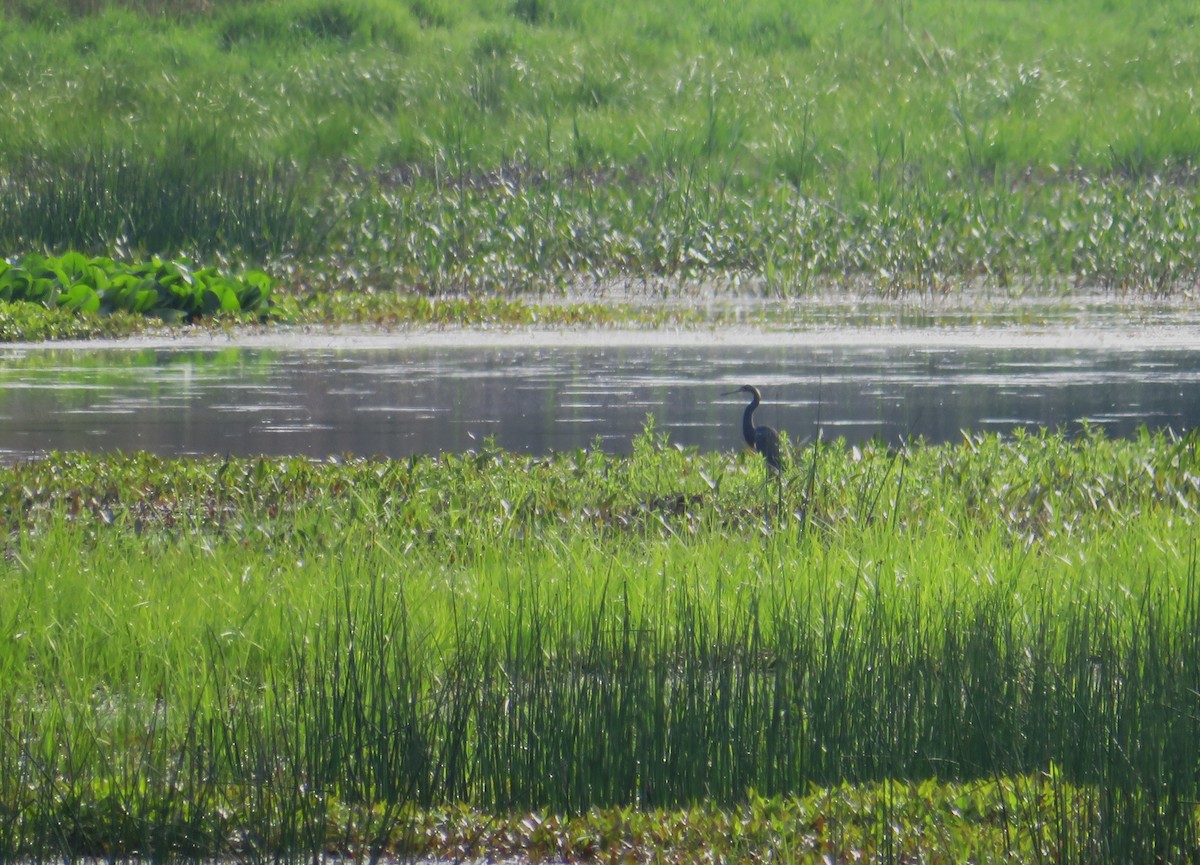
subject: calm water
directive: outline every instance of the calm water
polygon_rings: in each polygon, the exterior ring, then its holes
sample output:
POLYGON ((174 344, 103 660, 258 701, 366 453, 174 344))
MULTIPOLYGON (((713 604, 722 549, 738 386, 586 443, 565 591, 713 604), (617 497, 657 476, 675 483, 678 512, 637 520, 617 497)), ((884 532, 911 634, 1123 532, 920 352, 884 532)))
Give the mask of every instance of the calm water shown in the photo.
POLYGON ((422 345, 296 347, 13 349, 0 355, 0 453, 7 459, 53 450, 147 450, 163 454, 375 454, 395 456, 476 448, 490 435, 506 449, 537 453, 601 443, 606 450, 625 451, 650 412, 673 442, 706 450, 738 448, 742 399, 719 394, 744 383, 759 384, 766 400, 757 419, 787 430, 795 442, 821 435, 858 441, 877 436, 890 441, 919 436, 937 441, 958 439, 962 430, 1010 430, 1017 426, 1079 428, 1084 421, 1124 436, 1143 424, 1183 431, 1200 423, 1200 345, 1131 348, 1116 340, 1105 346, 986 346, 925 344, 919 337, 899 344, 876 344, 866 338, 819 345, 783 339, 767 347, 713 340, 711 344, 598 346, 422 345))

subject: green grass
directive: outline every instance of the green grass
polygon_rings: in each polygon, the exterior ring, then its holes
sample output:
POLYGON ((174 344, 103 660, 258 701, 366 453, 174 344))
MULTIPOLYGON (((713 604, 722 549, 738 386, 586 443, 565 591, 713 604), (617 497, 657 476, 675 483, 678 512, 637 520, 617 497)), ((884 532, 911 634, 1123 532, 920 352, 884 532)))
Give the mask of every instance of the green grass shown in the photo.
MULTIPOLYGON (((801 849, 815 837, 884 859, 887 849, 1085 861, 1186 858, 1196 852, 1200 597, 1196 581, 1197 439, 973 438, 958 445, 849 449, 839 442, 797 452, 780 508, 757 461, 679 451, 648 430, 628 458, 588 450, 536 459, 495 451, 401 461, 199 460, 58 455, 5 470, 2 516, 9 537, 0 583, 0 849, 7 858, 132 853, 303 857, 319 849, 430 849, 439 807, 466 802, 484 814, 555 814, 579 833, 513 831, 510 844, 583 844, 584 827, 610 825, 602 849, 669 830, 676 815, 707 808, 701 827, 751 809, 780 813, 781 841, 801 849), (860 816, 827 826, 848 800, 860 816)), ((461 817, 483 839, 490 823, 461 817)), ((439 850, 467 842, 451 831, 439 850)))
MULTIPOLYGON (((309 861, 319 856, 526 854, 571 859, 781 861, 1188 861, 1200 857, 1200 681, 1195 531, 1200 489, 1196 436, 966 438, 960 445, 850 448, 839 442, 800 450, 778 500, 756 460, 676 450, 648 429, 629 458, 587 450, 532 459, 495 450, 405 461, 195 460, 61 454, 0 470, 0 860, 39 862, 71 857, 309 861)), ((839 288, 880 293, 1180 292, 1197 282, 1197 15, 1187 3, 891 2, 801 7, 778 0, 663 5, 575 0, 195 2, 191 0, 4 0, 0 15, 0 252, 196 260, 225 273, 268 269, 279 321, 461 324, 722 323, 721 315, 688 308, 689 282, 776 296, 839 288), (518 293, 647 282, 680 303, 627 307, 536 302, 518 293)), ((107 336, 147 329, 142 317, 2 303, 1 337, 107 336)))
POLYGON ((886 292, 951 290, 980 281, 1016 292, 1070 286, 1167 293, 1193 284, 1199 272, 1192 238, 1200 219, 1194 172, 1200 131, 1187 89, 1197 76, 1196 15, 1186 2, 1160 2, 1135 8, 1109 3, 985 2, 966 10, 941 0, 795 8, 778 0, 760 0, 733 13, 720 3, 668 4, 480 0, 474 3, 289 0, 243 4, 54 2, 39 4, 4 3, 0 58, 0 247, 11 253, 45 249, 227 257, 293 275, 298 287, 326 287, 332 281, 433 292, 564 288, 589 279, 743 279, 770 293, 790 293, 849 282, 886 292))

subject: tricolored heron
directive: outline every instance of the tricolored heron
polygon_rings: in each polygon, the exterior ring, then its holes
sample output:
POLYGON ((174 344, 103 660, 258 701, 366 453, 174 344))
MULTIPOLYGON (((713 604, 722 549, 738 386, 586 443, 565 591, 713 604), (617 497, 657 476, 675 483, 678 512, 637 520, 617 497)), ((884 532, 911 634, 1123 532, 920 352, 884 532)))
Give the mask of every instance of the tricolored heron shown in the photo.
POLYGON ((755 386, 745 385, 736 390, 727 392, 721 395, 730 395, 738 393, 748 393, 752 400, 746 408, 743 417, 743 435, 748 445, 764 457, 769 472, 779 475, 783 468, 779 433, 772 427, 764 425, 755 426, 752 415, 761 403, 761 394, 755 386))

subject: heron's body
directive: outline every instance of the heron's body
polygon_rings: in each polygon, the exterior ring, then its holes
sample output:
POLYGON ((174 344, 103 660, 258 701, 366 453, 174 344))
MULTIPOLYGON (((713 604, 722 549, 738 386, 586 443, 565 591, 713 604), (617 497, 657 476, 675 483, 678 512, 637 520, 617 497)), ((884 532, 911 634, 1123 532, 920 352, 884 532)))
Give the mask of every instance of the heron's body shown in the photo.
POLYGON ((782 457, 779 433, 772 427, 765 425, 755 426, 752 415, 761 403, 761 395, 757 388, 746 385, 731 393, 745 392, 751 395, 751 403, 746 407, 743 417, 743 436, 748 445, 763 456, 769 470, 777 474, 782 472, 782 457))

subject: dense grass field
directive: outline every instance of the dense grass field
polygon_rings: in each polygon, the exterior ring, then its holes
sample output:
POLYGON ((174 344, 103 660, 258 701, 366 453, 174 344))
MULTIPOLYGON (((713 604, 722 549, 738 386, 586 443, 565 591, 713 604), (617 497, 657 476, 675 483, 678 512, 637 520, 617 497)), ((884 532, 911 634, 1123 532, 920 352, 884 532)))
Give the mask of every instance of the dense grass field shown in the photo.
POLYGON ((863 856, 881 861, 1184 861, 1197 854, 1200 741, 1200 596, 1196 568, 1200 464, 1196 436, 970 438, 958 445, 860 449, 830 442, 796 452, 782 492, 767 486, 757 460, 680 451, 648 429, 628 458, 588 450, 536 459, 495 451, 401 461, 175 460, 59 455, 3 470, 5 553, 0 577, 0 859, 33 861, 87 854, 306 859, 319 852, 521 851, 584 858, 694 857, 702 847, 741 861, 863 856))
POLYGON ((1195 9, 1182 0, 1135 4, 985 0, 968 7, 943 0, 878 0, 798 6, 778 0, 644 4, 629 0, 348 0, 136 0, 4 0, 0 19, 0 246, 6 254, 70 249, 121 256, 190 254, 207 263, 264 266, 292 288, 401 289, 430 293, 575 288, 641 279, 696 280, 778 294, 849 285, 885 292, 942 292, 978 284, 1006 292, 1093 289, 1170 292, 1193 287, 1200 269, 1195 237, 1200 218, 1195 171, 1200 129, 1190 89, 1200 75, 1195 9))

